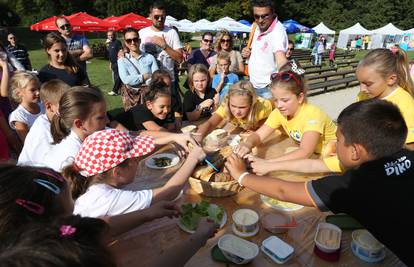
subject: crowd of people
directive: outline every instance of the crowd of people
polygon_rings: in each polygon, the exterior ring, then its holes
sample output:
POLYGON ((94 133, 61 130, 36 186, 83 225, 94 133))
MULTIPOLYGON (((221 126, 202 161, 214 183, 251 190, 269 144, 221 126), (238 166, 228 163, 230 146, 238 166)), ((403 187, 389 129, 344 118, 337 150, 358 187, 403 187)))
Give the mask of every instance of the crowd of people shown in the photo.
MULTIPOLYGON (((244 187, 274 198, 337 213, 344 212, 355 218, 408 265, 414 264, 414 259, 407 243, 413 237, 409 220, 397 220, 384 214, 384 210, 393 210, 399 215, 410 211, 409 197, 413 194, 414 102, 414 86, 411 77, 406 53, 399 49, 377 49, 369 51, 358 65, 356 72, 360 87, 356 102, 344 109, 335 122, 320 108, 307 102, 307 83, 304 73, 292 54, 294 47, 277 16, 272 0, 252 0, 252 11, 255 21, 249 42, 241 52, 233 49, 233 36, 229 32, 203 33, 199 48, 188 53, 188 90, 180 97, 177 65, 183 61, 184 53, 177 31, 164 25, 167 11, 161 2, 154 2, 150 10, 151 26, 140 30, 128 29, 123 32, 123 42, 117 40, 115 32, 108 32, 108 53, 114 86, 109 95, 121 95, 124 111, 115 117, 109 115, 102 90, 92 85, 87 73, 86 61, 93 56, 86 38, 72 32, 70 22, 64 17, 56 17, 57 31, 46 35, 42 43, 49 62, 37 74, 29 71, 32 67, 26 49, 17 43, 15 34, 8 34, 10 46, 0 46, 1 91, 0 108, 0 160, 7 162, 0 165, 0 262, 5 266, 115 266, 116 261, 106 245, 116 236, 157 218, 179 216, 180 210, 173 201, 183 188, 194 169, 206 156, 201 144, 204 137, 226 122, 250 134, 235 148, 225 165, 230 175, 244 187), (134 191, 122 189, 134 180, 139 162, 158 147, 172 142, 184 164, 164 186, 153 189, 134 191), (252 155, 251 150, 278 132, 293 140, 299 148, 277 158, 263 159, 252 155), (300 183, 287 182, 266 175, 279 170, 302 172, 328 172, 333 174, 316 180, 300 183), (178 133, 185 123, 198 124, 196 134, 178 133)), ((218 225, 208 220, 202 220, 194 235, 166 251, 151 264, 155 266, 183 266, 217 231, 218 225)), ((321 64, 324 45, 322 38, 316 48, 315 64, 321 64)))

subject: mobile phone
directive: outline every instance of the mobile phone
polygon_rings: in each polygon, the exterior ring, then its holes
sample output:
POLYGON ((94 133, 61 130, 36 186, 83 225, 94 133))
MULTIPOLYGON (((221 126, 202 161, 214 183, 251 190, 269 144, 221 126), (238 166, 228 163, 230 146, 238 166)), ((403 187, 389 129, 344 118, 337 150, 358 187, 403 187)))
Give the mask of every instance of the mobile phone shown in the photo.
POLYGON ((363 226, 356 220, 350 216, 346 214, 338 214, 334 215, 329 215, 325 218, 325 222, 333 224, 337 226, 343 230, 348 230, 361 229, 366 228, 363 226))

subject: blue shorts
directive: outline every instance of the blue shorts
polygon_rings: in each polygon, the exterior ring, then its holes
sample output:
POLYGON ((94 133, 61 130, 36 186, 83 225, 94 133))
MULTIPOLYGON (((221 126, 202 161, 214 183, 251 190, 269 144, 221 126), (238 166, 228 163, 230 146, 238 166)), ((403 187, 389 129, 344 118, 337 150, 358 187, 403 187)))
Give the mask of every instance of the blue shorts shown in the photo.
POLYGON ((255 88, 257 95, 265 99, 267 99, 271 100, 273 97, 271 91, 269 87, 265 87, 263 88, 255 88))

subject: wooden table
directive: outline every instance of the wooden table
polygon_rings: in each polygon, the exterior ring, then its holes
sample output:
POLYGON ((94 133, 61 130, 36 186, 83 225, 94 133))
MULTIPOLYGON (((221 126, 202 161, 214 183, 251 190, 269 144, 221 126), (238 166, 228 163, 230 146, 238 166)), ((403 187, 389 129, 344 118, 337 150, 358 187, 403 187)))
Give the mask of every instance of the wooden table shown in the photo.
MULTIPOLYGON (((323 220, 328 213, 322 213, 316 209, 306 207, 290 214, 295 216, 298 223, 297 227, 277 236, 293 246, 295 250, 294 256, 283 266, 404 266, 393 253, 387 250, 387 256, 383 262, 376 265, 365 263, 354 256, 350 248, 351 238, 351 231, 343 231, 341 253, 339 262, 332 263, 322 260, 313 253, 314 245, 314 240, 317 224, 323 220)), ((165 250, 171 247, 190 236, 176 225, 177 219, 163 218, 143 225, 121 236, 111 247, 119 262, 119 266, 124 267, 149 266, 149 262, 155 257, 162 255, 165 250)), ((275 211, 261 203, 259 194, 245 188, 236 195, 224 198, 210 198, 211 203, 215 203, 223 206, 227 213, 228 219, 224 228, 219 231, 214 238, 210 239, 205 246, 196 253, 185 266, 189 267, 216 266, 227 266, 223 263, 215 262, 211 257, 211 248, 215 246, 221 236, 227 233, 232 233, 231 227, 232 223, 231 215, 236 210, 244 207, 252 209, 261 214, 275 211)), ((149 170, 142 161, 135 182, 129 186, 129 189, 137 189, 150 188, 162 185, 176 172, 179 166, 165 170, 149 170)), ((258 148, 258 154, 263 157, 269 158, 281 155, 296 145, 287 138, 275 137, 258 148)), ((279 172, 271 175, 289 180, 300 181, 318 178, 322 175, 304 175, 295 173, 279 172)), ((200 201, 203 197, 198 195, 187 186, 182 197, 178 200, 178 204, 200 201)), ((246 266, 276 266, 260 251, 258 257, 246 266)), ((262 241, 272 234, 261 227, 259 233, 255 236, 248 239, 260 246, 262 241)))

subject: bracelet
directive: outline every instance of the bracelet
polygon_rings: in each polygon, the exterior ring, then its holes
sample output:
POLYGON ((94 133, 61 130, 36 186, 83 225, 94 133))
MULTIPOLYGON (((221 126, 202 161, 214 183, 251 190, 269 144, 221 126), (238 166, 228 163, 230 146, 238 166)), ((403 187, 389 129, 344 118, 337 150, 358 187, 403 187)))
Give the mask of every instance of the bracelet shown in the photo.
POLYGON ((237 180, 240 185, 242 185, 242 182, 245 177, 246 176, 250 174, 249 172, 245 172, 243 173, 239 176, 237 180))

